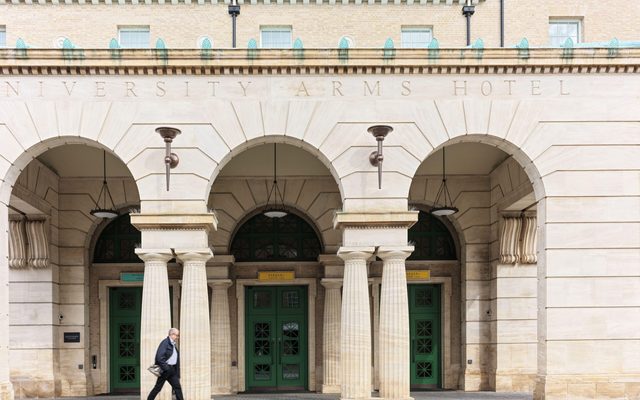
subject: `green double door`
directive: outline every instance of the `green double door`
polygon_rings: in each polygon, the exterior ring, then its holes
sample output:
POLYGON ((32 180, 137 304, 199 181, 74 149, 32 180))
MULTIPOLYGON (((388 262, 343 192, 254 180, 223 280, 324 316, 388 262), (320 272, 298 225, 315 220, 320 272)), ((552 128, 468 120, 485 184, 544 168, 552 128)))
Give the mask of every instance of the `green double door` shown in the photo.
POLYGON ((303 390, 307 388, 307 286, 255 286, 246 288, 246 323, 245 327, 246 337, 246 372, 247 390, 303 390))
POLYGON ((411 351, 410 382, 413 387, 420 388, 439 388, 442 384, 441 374, 440 295, 440 285, 408 285, 410 322, 411 351))
POLYGON ((109 325, 110 329, 109 336, 110 346, 110 392, 134 392, 139 390, 140 386, 140 324, 142 293, 142 287, 114 287, 109 289, 109 325))

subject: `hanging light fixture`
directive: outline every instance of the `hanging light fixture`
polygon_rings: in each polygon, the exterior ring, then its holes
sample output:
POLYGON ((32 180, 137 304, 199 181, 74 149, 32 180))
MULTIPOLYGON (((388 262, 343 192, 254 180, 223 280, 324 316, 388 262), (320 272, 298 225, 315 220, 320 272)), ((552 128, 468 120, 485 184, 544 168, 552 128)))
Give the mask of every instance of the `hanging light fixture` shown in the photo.
POLYGON ((107 184, 106 177, 106 151, 103 151, 103 180, 102 187, 98 196, 95 202, 95 208, 90 211, 90 214, 98 218, 110 219, 118 216, 118 212, 114 208, 114 203, 109 189, 107 184), (111 208, 107 208, 107 195, 111 203, 111 208), (100 207, 100 200, 103 196, 102 207, 100 207))
POLYGON ((447 187, 446 181, 445 158, 445 149, 443 146, 442 153, 442 182, 437 194, 435 202, 436 207, 433 207, 430 211, 433 215, 440 216, 446 216, 451 215, 459 211, 454 205, 447 187), (444 198, 444 205, 440 207, 436 206, 439 205, 441 196, 445 197, 444 198))
POLYGON ((285 211, 284 206, 283 195, 279 188, 277 181, 276 165, 277 161, 277 156, 276 145, 274 142, 274 165, 273 169, 274 173, 273 179, 273 183, 268 195, 267 203, 262 214, 269 218, 281 218, 289 214, 285 211), (271 197, 273 194, 273 203, 271 203, 271 197))

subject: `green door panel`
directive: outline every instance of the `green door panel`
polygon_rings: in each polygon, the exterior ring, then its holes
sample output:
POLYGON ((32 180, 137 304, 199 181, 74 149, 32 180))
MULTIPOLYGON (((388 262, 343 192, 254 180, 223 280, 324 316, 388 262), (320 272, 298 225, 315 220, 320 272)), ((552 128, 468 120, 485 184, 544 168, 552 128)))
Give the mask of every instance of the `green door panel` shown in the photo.
POLYGON ((246 377, 248 390, 284 390, 305 389, 307 385, 307 295, 306 287, 282 286, 259 286, 246 288, 246 377))
POLYGON ((142 287, 118 287, 109 289, 109 324, 110 330, 109 334, 110 342, 110 392, 123 392, 139 390, 140 384, 140 322, 142 295, 142 287))
POLYGON ((441 356, 440 285, 409 285, 409 302, 411 349, 411 364, 410 368, 411 378, 411 385, 415 387, 441 387, 441 356))

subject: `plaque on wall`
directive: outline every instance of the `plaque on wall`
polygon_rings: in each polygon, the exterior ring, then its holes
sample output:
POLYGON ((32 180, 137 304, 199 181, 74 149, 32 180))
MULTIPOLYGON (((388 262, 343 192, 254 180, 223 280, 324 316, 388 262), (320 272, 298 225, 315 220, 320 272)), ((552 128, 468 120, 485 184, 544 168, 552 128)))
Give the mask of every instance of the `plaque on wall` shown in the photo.
POLYGON ((63 333, 64 343, 79 343, 80 341, 80 332, 65 332, 63 333))

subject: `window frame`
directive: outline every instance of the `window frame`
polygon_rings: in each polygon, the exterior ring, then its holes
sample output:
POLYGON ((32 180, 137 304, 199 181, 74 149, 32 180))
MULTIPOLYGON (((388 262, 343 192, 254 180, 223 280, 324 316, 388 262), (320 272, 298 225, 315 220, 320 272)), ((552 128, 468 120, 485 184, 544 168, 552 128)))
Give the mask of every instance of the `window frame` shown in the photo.
POLYGON ((120 25, 116 28, 118 28, 118 43, 122 49, 147 49, 151 47, 150 25, 120 25), (123 39, 122 35, 123 31, 127 32, 146 32, 148 36, 148 41, 146 47, 132 46, 126 45, 123 43, 123 39))
POLYGON ((567 38, 571 37, 575 44, 583 42, 583 36, 582 31, 583 23, 581 18, 550 18, 548 25, 548 38, 550 47, 561 47, 565 43, 567 38), (551 30, 552 26, 559 26, 562 25, 576 25, 576 37, 570 36, 564 36, 564 39, 559 43, 554 44, 553 38, 562 37, 558 35, 552 35, 551 30))
POLYGON ((5 48, 7 47, 6 36, 7 31, 6 30, 6 25, 0 25, 0 38, 3 40, 0 40, 0 48, 5 48))
POLYGON ((289 49, 293 48, 293 29, 291 25, 265 25, 260 27, 260 49, 289 49), (289 43, 288 47, 280 46, 273 46, 271 45, 267 47, 265 43, 264 33, 269 32, 273 32, 284 31, 286 30, 289 35, 289 43))
POLYGON ((429 44, 433 41, 434 37, 433 27, 426 25, 416 25, 414 26, 402 26, 401 29, 400 36, 401 48, 414 49, 424 49, 428 48, 429 44), (413 33, 417 33, 424 32, 430 34, 430 41, 426 42, 424 46, 416 46, 414 40, 406 44, 405 37, 405 33, 413 33))

